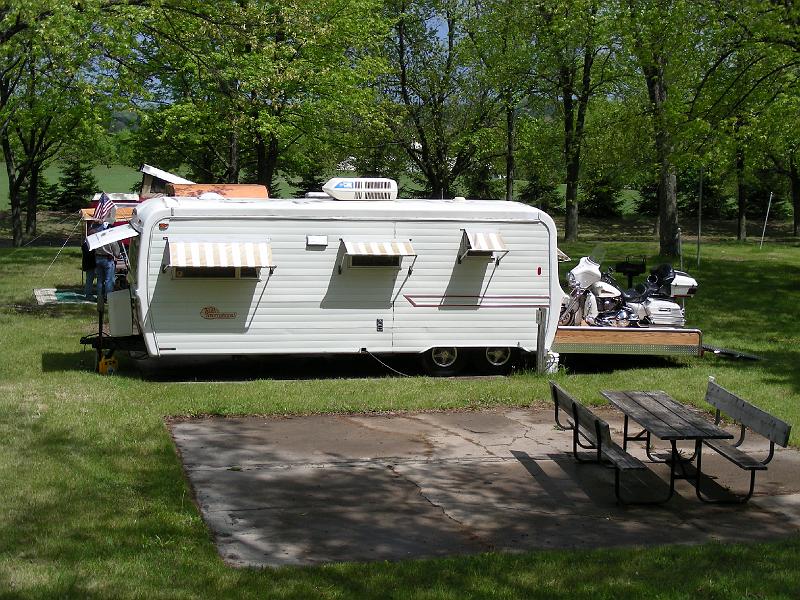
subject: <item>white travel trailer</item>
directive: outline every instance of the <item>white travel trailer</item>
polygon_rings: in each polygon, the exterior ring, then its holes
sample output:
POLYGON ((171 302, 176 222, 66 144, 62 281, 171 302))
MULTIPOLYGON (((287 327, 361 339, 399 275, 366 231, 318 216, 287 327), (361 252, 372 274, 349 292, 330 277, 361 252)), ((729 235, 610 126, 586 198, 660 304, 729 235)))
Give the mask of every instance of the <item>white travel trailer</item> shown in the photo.
POLYGON ((141 337, 148 354, 153 357, 180 355, 306 355, 336 353, 419 353, 431 374, 457 373, 468 355, 501 372, 523 353, 549 350, 555 336, 563 293, 558 283, 556 229, 550 216, 533 207, 515 202, 496 201, 396 199, 397 183, 384 179, 333 179, 323 188, 329 196, 287 200, 162 197, 149 200, 137 207, 130 224, 112 228, 90 237, 92 247, 131 237, 129 288, 109 294, 111 336, 103 339, 103 348, 115 349, 115 338, 141 337))

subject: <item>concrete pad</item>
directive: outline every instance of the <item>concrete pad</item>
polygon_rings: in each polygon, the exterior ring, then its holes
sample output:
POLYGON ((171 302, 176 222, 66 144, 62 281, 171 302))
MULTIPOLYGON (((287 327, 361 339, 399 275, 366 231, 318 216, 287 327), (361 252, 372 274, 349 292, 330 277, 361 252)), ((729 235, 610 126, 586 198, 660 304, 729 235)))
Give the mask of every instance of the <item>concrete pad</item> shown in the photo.
MULTIPOLYGON (((306 565, 340 561, 392 560, 474 553, 492 550, 512 552, 548 548, 580 548, 773 539, 800 531, 800 451, 779 450, 768 471, 757 474, 755 498, 745 506, 708 505, 697 501, 691 481, 679 479, 672 501, 657 507, 619 507, 614 499, 614 469, 576 462, 571 456, 571 435, 554 427, 552 410, 515 409, 380 415, 342 415, 195 419, 171 422, 170 427, 197 502, 225 561, 236 566, 306 565)), ((750 475, 707 450, 703 455, 703 490, 714 497, 746 490, 750 475)), ((622 486, 626 497, 664 497, 668 491, 668 467, 650 462, 647 472, 623 473, 622 486)), ((595 411, 612 425, 612 435, 619 440, 622 424, 619 412, 603 408, 595 411)), ((767 454, 767 445, 748 442, 748 452, 767 454)), ((628 450, 644 459, 643 447, 634 443, 628 450)))

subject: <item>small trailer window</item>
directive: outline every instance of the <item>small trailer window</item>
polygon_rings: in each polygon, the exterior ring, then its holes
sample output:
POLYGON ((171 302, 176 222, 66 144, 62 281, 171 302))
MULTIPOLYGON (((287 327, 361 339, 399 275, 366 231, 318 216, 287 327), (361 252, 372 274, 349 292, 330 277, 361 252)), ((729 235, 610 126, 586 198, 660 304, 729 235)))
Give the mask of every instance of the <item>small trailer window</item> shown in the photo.
POLYGON ((271 247, 268 241, 216 241, 188 239, 171 236, 168 240, 169 263, 164 266, 172 268, 174 279, 259 279, 263 268, 268 268, 271 276, 275 268, 272 259, 271 247))
POLYGON ((377 241, 347 240, 341 239, 340 253, 342 257, 338 265, 338 272, 342 274, 343 264, 347 258, 349 267, 354 268, 371 267, 398 268, 402 266, 403 257, 413 257, 409 271, 410 275, 417 256, 413 248, 410 240, 406 241, 395 240, 377 241))
POLYGON ((358 255, 350 256, 350 267, 393 267, 398 268, 401 266, 402 256, 397 255, 391 256, 380 256, 358 255))
POLYGON ((246 267, 173 267, 173 275, 175 279, 209 278, 214 279, 258 279, 260 275, 260 268, 246 267))

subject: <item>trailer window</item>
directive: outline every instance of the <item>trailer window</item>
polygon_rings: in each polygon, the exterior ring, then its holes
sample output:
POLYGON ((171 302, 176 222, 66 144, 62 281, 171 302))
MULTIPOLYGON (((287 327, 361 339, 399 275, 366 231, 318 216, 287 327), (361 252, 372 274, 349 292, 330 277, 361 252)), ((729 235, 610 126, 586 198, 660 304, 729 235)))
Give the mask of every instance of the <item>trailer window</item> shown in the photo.
POLYGON ((173 267, 173 278, 178 279, 258 279, 260 275, 260 268, 248 267, 173 267))
POLYGON ((350 257, 350 267, 388 267, 399 268, 401 265, 402 256, 364 255, 354 255, 350 257))
POLYGON ((350 240, 340 239, 340 258, 338 262, 338 271, 340 275, 345 265, 352 268, 378 267, 385 268, 400 268, 404 257, 414 258, 409 269, 410 274, 417 257, 410 240, 350 240))

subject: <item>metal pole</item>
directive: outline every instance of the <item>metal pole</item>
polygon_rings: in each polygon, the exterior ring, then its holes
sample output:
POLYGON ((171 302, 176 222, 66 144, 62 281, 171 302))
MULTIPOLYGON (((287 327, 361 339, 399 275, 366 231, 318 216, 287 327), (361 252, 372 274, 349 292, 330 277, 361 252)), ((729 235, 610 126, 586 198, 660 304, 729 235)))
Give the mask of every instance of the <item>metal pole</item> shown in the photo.
POLYGON ((761 239, 759 248, 762 248, 769 214, 771 207, 771 203, 773 195, 773 192, 770 192, 769 200, 768 203, 768 207, 766 213, 761 239))
POLYGON ((696 265, 699 270, 700 264, 701 236, 702 230, 702 210, 703 188, 704 166, 702 166, 700 173, 699 183, 698 204, 697 238, 697 248, 696 265))
POLYGON ((537 322, 538 326, 537 333, 536 364, 536 373, 543 374, 546 370, 546 354, 545 343, 548 321, 548 309, 545 307, 541 307, 537 309, 537 322))
MULTIPOLYGON (((678 241, 680 260, 680 268, 682 272, 684 268, 682 248, 682 237, 681 230, 682 229, 678 228, 678 241)), ((685 311, 685 298, 681 298, 681 305, 685 311)))

